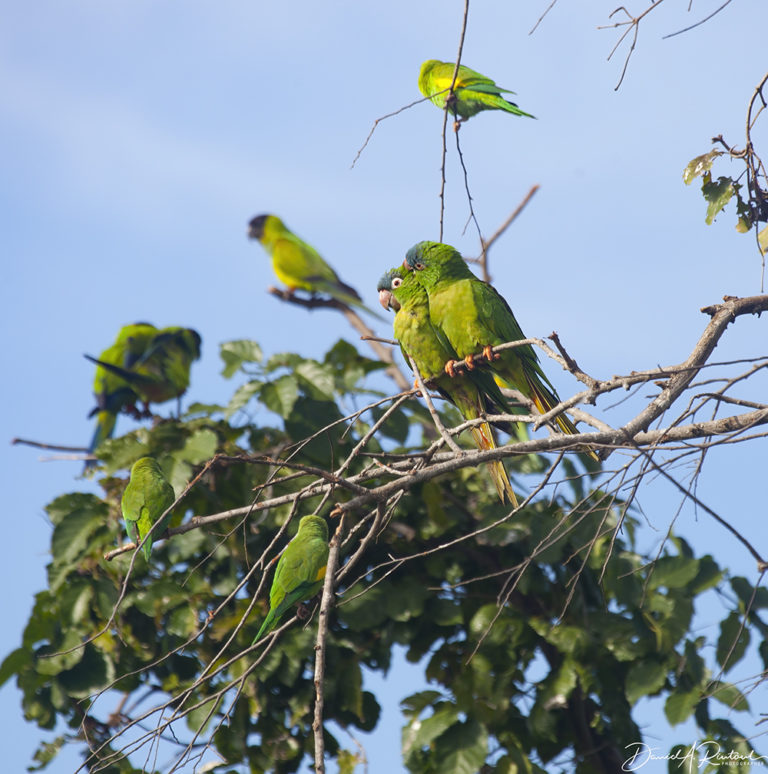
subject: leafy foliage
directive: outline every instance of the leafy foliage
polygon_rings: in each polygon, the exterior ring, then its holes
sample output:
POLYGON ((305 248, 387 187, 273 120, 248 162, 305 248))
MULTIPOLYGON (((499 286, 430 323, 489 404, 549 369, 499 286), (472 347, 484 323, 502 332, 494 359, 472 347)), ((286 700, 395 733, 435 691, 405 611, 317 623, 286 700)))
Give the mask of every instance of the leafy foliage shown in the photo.
POLYGON ((713 180, 711 169, 714 163, 718 158, 726 154, 722 151, 714 149, 691 160, 683 172, 683 180, 687 186, 698 177, 702 178, 702 194, 707 203, 705 222, 710 226, 732 199, 736 199, 736 213, 737 217, 736 230, 741 233, 747 233, 754 228, 756 232, 759 248, 764 255, 768 250, 768 226, 760 227, 762 223, 768 223, 768 194, 762 190, 749 162, 751 156, 747 156, 748 161, 747 166, 748 183, 746 195, 742 191, 742 183, 730 176, 722 175, 713 180))
MULTIPOLYGON (((346 461, 348 478, 371 469, 371 458, 351 452, 367 436, 365 451, 381 459, 423 449, 426 414, 417 399, 393 406, 392 399, 360 408, 372 394, 363 379, 383 366, 362 356, 349 344, 340 341, 319 361, 284 352, 264 362, 258 344, 239 340, 222 345, 225 377, 242 379, 227 407, 195 405, 185 417, 134 431, 100 447, 102 495, 64 493, 46 508, 53 528, 47 588, 38 594, 20 645, 0 665, 0 684, 14 676, 23 694, 24 717, 50 732, 63 720, 69 731, 41 744, 34 768, 45 768, 67 742, 87 746, 88 771, 133 772, 147 769, 161 736, 178 761, 215 757, 225 770, 292 772, 312 753, 314 623, 292 626, 248 650, 268 607, 269 565, 305 513, 317 510, 324 516, 351 494, 339 486, 330 497, 306 488, 318 467, 330 472, 346 461), (183 526, 155 543, 150 566, 130 551, 105 560, 103 556, 123 540, 119 501, 131 462, 148 453, 159 459, 178 493, 190 485, 179 507, 183 526), (218 520, 195 524, 193 517, 222 513, 218 520)), ((369 731, 378 723, 381 701, 364 687, 363 667, 387 673, 395 645, 405 646, 409 661, 423 664, 430 689, 403 698, 402 759, 410 772, 538 772, 569 759, 578 772, 617 771, 642 733, 631 713, 643 697, 659 697, 671 725, 694 717, 703 738, 749 754, 750 746, 730 721, 750 705, 739 689, 711 672, 702 653, 714 645, 718 665, 726 672, 743 657, 752 635, 766 633, 760 614, 768 599, 741 578, 729 579, 737 603, 723 618, 716 644, 691 630, 697 599, 728 580, 712 556, 695 557, 685 540, 672 538, 655 562, 635 548, 636 520, 624 502, 600 489, 596 475, 564 460, 569 482, 509 517, 482 469, 462 468, 454 474, 416 483, 402 499, 388 504, 388 517, 342 582, 330 623, 324 680, 325 722, 369 731)), ((361 546, 378 511, 356 512, 341 549, 347 559, 361 546)), ((517 486, 547 469, 545 458, 525 454, 515 465, 517 486)), ((348 772, 359 759, 325 728, 326 751, 348 772)), ((448 426, 456 415, 439 407, 448 426)))

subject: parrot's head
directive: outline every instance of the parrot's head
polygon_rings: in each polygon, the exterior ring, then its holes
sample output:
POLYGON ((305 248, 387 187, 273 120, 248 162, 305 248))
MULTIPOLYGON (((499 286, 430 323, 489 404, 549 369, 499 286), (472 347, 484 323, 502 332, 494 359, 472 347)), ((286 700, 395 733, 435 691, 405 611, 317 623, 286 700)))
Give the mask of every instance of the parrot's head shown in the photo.
POLYGON ((379 301, 383 308, 399 311, 400 305, 392 293, 402 284, 405 270, 401 267, 396 267, 386 272, 380 279, 377 284, 377 290, 379 294, 379 301))
POLYGON ((201 354, 201 337, 199 333, 193 329, 187 329, 183 329, 180 333, 180 341, 183 347, 188 353, 192 360, 196 360, 200 358, 201 354))
POLYGON ((263 214, 254 217, 250 220, 248 230, 248 237, 252 239, 259 239, 263 236, 265 224, 269 215, 263 214))
POLYGON ((285 226, 281 219, 274 215, 270 214, 264 214, 253 217, 249 223, 247 234, 249 238, 258 240, 263 243, 265 239, 274 238, 275 234, 285 230, 285 226))
POLYGON ((149 473, 150 474, 161 474, 160 468, 156 460, 152 457, 140 457, 136 462, 133 463, 130 474, 132 478, 139 474, 149 473))
POLYGON ((328 543, 329 533, 327 523, 324 518, 313 515, 301 517, 299 524, 298 533, 303 534, 307 534, 312 536, 321 538, 328 543))
POLYGON ((419 283, 428 288, 441 280, 450 277, 457 278, 469 276, 473 276, 462 256, 456 249, 449 245, 437 242, 422 241, 410 248, 403 263, 403 268, 418 274, 419 283))
POLYGON ((423 62, 420 69, 419 78, 419 84, 420 88, 431 71, 435 66, 441 64, 440 60, 431 59, 423 62))
POLYGON ((403 268, 412 271, 423 271, 431 268, 435 263, 434 257, 439 253, 440 249, 447 246, 440 243, 428 241, 422 241, 413 246, 407 251, 405 259, 403 263, 403 268))

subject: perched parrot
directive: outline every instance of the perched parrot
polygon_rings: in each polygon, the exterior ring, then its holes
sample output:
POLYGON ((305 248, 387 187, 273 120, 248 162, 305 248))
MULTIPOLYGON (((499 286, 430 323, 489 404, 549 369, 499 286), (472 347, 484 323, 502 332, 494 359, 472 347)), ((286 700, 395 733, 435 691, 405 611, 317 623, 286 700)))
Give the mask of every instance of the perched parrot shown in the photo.
MULTIPOLYGON (((413 246, 407 253, 403 266, 411 270, 427 292, 431 322, 450 343, 460 359, 464 359, 468 368, 473 369, 473 357, 481 352, 488 357, 491 348, 500 344, 525 338, 507 302, 491 285, 480 280, 471 271, 458 251, 446 244, 424 241, 413 246)), ((532 346, 527 345, 498 352, 489 362, 492 373, 507 386, 516 389, 533 401, 538 411, 544 414, 560 402, 555 390, 545 375, 532 346)), ((577 429, 565 414, 561 413, 554 420, 563 433, 578 434, 577 429)), ((448 363, 445 371, 452 374, 452 364, 448 363)), ((583 448, 586 453, 597 459, 593 451, 583 448)))
POLYGON ((499 109, 520 116, 535 117, 521 110, 516 104, 505 99, 500 93, 515 94, 512 91, 498 87, 494 81, 463 65, 459 66, 452 96, 449 91, 452 83, 455 64, 436 60, 427 60, 422 64, 418 80, 418 86, 422 94, 427 97, 437 106, 443 110, 447 106, 454 116, 460 116, 457 123, 464 121, 482 110, 499 109))
MULTIPOLYGON (((431 322, 427 293, 413 273, 402 267, 397 267, 384 274, 377 286, 381 306, 395 310, 394 334, 408 363, 410 354, 424 382, 428 382, 445 398, 455 405, 466 420, 475 419, 489 413, 510 413, 511 409, 501 393, 490 372, 478 369, 454 379, 445 373, 445 363, 456 359, 456 352, 431 322)), ((502 460, 486 463, 502 504, 507 499, 516 508, 518 503, 502 460)), ((487 421, 470 429, 474 443, 478 449, 495 449, 496 445, 492 430, 487 421)))
POLYGON ((153 531, 152 527, 175 500, 174 490, 167 480, 155 459, 151 457, 142 457, 133 464, 129 482, 124 492, 121 503, 123 516, 129 538, 137 545, 149 534, 142 548, 145 558, 149 563, 153 539, 161 535, 167 527, 170 518, 168 514, 153 531))
MULTIPOLYGON (((132 385, 121 376, 107 367, 114 366, 130 371, 134 364, 146 351, 157 332, 156 327, 148 323, 137 323, 122 327, 113 344, 100 354, 94 380, 94 394, 97 404, 88 417, 96 416, 96 426, 89 447, 89 452, 93 452, 102 441, 112 436, 116 421, 117 414, 125 410, 137 412, 134 405, 141 399, 132 385)), ((88 460, 85 469, 95 464, 95 460, 88 460)))
POLYGON ((358 292, 352 287, 341 281, 335 272, 312 246, 305 242, 288 229, 279 217, 268 213, 254 217, 249 223, 248 237, 259 241, 271 257, 273 269, 278 279, 286 285, 291 294, 298 288, 313 293, 324 293, 345 304, 355 306, 380 319, 379 315, 364 305, 358 292))
POLYGON ((322 589, 329 552, 329 536, 327 524, 322 517, 309 515, 301 518, 297 533, 283 551, 277 564, 270 592, 270 609, 252 644, 253 645, 275 628, 286 611, 293 605, 313 597, 322 589))
POLYGON ((145 405, 145 414, 149 414, 149 403, 161 403, 181 396, 189 386, 190 370, 192 362, 200 358, 201 352, 201 337, 195 330, 187 328, 170 327, 159 330, 147 325, 155 331, 148 339, 142 339, 142 351, 137 355, 133 354, 128 362, 122 364, 101 358, 85 357, 98 365, 97 373, 106 371, 114 378, 129 386, 133 392, 145 405))

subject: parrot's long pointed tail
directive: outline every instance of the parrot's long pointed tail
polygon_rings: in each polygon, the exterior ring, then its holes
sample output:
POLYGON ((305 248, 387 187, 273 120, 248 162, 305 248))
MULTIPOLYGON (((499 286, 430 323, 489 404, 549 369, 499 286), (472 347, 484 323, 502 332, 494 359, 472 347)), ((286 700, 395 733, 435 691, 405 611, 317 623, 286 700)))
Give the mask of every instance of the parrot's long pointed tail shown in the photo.
MULTIPOLYGON (((502 460, 497 460, 486 463, 489 473, 502 503, 508 500, 513 507, 518 508, 518 502, 502 460)), ((474 442, 477 447, 484 450, 497 448, 490 426, 486 421, 478 426, 471 428, 471 433, 474 442)))
MULTIPOLYGON (((544 385, 539 381, 526 374, 526 380, 530 388, 530 396, 539 412, 543 414, 549 411, 557 405, 559 401, 553 393, 544 385)), ((563 433, 569 435, 577 435, 579 431, 564 412, 555 417, 554 421, 563 433)), ((581 446, 577 450, 586 454, 596 461, 600 461, 597 455, 589 446, 581 446)))
POLYGON ((270 610, 251 644, 251 646, 255 645, 260 639, 271 631, 274 627, 274 623, 275 617, 272 610, 270 610))

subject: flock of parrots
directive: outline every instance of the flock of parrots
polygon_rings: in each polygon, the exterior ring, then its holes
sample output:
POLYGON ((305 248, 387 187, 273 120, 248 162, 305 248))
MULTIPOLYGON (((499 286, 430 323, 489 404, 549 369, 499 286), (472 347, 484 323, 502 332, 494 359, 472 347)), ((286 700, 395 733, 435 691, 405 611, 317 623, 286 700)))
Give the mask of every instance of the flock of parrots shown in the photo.
MULTIPOLYGON (((500 387, 514 388, 531 400, 542 414, 559 403, 555 389, 545 375, 530 344, 494 352, 492 347, 525 338, 508 304, 492 286, 476 277, 457 250, 446 244, 424 241, 410 248, 402 264, 386 272, 378 282, 379 301, 385 309, 394 311, 394 334, 409 365, 415 365, 424 382, 457 407, 466 420, 520 411, 510 405, 500 387)), ((200 357, 201 338, 195 330, 176 327, 159 329, 145 322, 122 327, 116 341, 97 358, 90 358, 97 366, 94 383, 96 427, 89 449, 91 453, 113 433, 117 415, 123 411, 137 418, 150 416, 149 405, 181 396, 188 387, 191 363, 200 357)), ((266 213, 250 220, 248 234, 270 254, 274 272, 291 294, 298 289, 323 294, 372 314, 354 288, 343 282, 315 249, 291 232, 278 216, 266 213)), ((316 595, 323 586, 329 549, 328 526, 323 518, 311 515, 301 518, 297 534, 280 554, 270 592, 270 609, 253 643, 270 633, 291 606, 316 595)), ((440 108, 450 110, 458 125, 482 110, 498 109, 520 116, 532 117, 501 95, 510 92, 472 69, 460 65, 453 83, 455 64, 430 59, 422 64, 417 84, 422 93, 440 108)), ((142 548, 143 555, 149 562, 153 540, 164 533, 176 495, 156 460, 144 456, 133 464, 121 504, 129 538, 142 548)), ((500 500, 517 507, 517 500, 502 460, 487 463, 500 500)), ((488 421, 472 426, 471 436, 478 449, 495 449, 494 433, 488 421)), ((572 422, 562 413, 554 420, 564 434, 578 433, 572 422)), ((526 432, 513 423, 494 423, 512 436, 526 432)), ((596 456, 585 447, 582 452, 596 456)))

